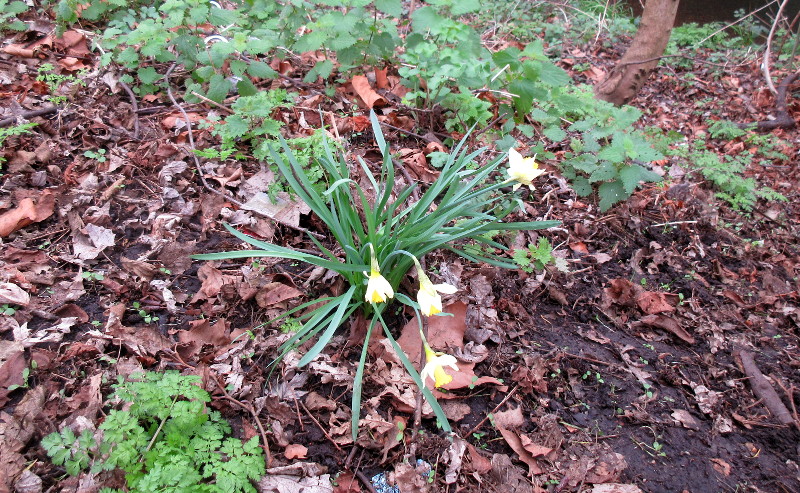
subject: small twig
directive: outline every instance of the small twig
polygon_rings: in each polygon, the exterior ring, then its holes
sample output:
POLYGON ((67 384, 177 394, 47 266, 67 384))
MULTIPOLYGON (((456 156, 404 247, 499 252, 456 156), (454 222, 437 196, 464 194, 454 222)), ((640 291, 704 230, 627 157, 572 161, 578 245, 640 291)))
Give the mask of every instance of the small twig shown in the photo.
POLYGON ((469 436, 476 432, 489 418, 492 415, 498 411, 520 388, 518 383, 504 398, 500 403, 477 424, 468 432, 467 432, 466 436, 469 436))
POLYGON ((57 112, 61 108, 58 106, 51 107, 23 112, 18 115, 13 116, 5 118, 0 121, 0 127, 5 127, 11 125, 16 124, 19 118, 27 119, 39 116, 42 116, 57 112))
POLYGON ((191 94, 199 99, 226 112, 229 114, 234 114, 235 112, 229 108, 206 97, 200 94, 193 90, 191 94))
POLYGON ((737 24, 742 22, 751 16, 768 7, 777 2, 779 0, 772 0, 772 1, 755 10, 740 18, 720 28, 709 35, 697 43, 698 47, 706 41, 723 31, 725 31, 737 24))
POLYGON ((131 101, 132 113, 134 120, 134 127, 133 140, 139 140, 140 132, 140 124, 138 116, 138 112, 139 110, 137 100, 135 95, 129 86, 125 83, 121 81, 118 81, 120 85, 125 91, 129 97, 130 101, 131 101))
POLYGON ((796 405, 794 401, 794 390, 795 388, 793 384, 787 389, 783 384, 783 383, 776 379, 776 384, 783 390, 786 395, 789 402, 792 408, 792 415, 794 419, 794 423, 796 427, 800 430, 800 414, 799 416, 796 405))
POLYGON ((415 133, 389 124, 384 122, 380 122, 381 125, 397 131, 399 131, 408 135, 419 139, 428 142, 433 142, 433 140, 424 136, 415 133))
POLYGON ((327 431, 313 415, 307 408, 303 402, 297 401, 306 413, 317 426, 336 449, 341 452, 345 451, 335 442, 331 436, 327 431))
POLYGON ((259 430, 263 444, 265 455, 266 467, 268 470, 271 466, 272 458, 265 430, 264 429, 258 416, 253 407, 238 400, 230 396, 229 394, 220 380, 218 375, 214 375, 213 377, 219 389, 223 394, 223 398, 231 402, 236 404, 251 414, 259 430))
POLYGON ((367 490, 371 493, 377 493, 377 491, 372 484, 370 480, 364 473, 358 470, 354 473, 364 485, 367 490))
POLYGON ((688 220, 686 221, 680 221, 668 222, 650 225, 649 227, 655 227, 670 226, 684 224, 695 224, 699 222, 696 220, 688 220))

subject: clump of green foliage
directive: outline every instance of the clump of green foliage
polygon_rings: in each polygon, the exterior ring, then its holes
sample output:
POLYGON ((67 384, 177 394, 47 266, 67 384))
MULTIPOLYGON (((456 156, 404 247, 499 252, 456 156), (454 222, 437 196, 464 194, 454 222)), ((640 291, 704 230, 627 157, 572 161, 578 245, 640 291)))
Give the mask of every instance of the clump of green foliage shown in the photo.
POLYGON ((24 1, 16 0, 10 1, 8 0, 0 0, 0 32, 8 30, 15 31, 24 31, 28 26, 16 16, 21 13, 25 12, 28 8, 24 1))
MULTIPOLYGON (((77 436, 70 428, 48 435, 42 441, 43 447, 56 465, 64 466, 68 474, 77 475, 89 468, 94 472, 119 469, 125 472, 127 491, 146 493, 161 491, 180 493, 219 493, 256 492, 250 481, 261 477, 265 470, 263 454, 256 437, 246 442, 230 437, 231 428, 218 412, 207 410, 210 395, 199 386, 199 377, 181 375, 176 371, 162 373, 148 372, 142 375, 140 380, 120 381, 115 387, 112 400, 124 404, 121 408, 112 410, 98 429, 103 433, 99 439, 88 429, 77 436)), ((118 490, 104 489, 110 493, 118 490)))
MULTIPOLYGON (((25 123, 7 127, 0 127, 0 148, 3 147, 5 142, 9 137, 22 135, 30 132, 31 128, 35 127, 37 123, 25 123)), ((5 158, 0 154, 0 169, 5 161, 5 158)))
POLYGON ((541 270, 547 265, 555 262, 556 258, 553 254, 553 248, 547 238, 541 237, 537 244, 530 244, 527 249, 515 249, 513 255, 514 260, 522 270, 528 273, 532 273, 534 269, 541 270))

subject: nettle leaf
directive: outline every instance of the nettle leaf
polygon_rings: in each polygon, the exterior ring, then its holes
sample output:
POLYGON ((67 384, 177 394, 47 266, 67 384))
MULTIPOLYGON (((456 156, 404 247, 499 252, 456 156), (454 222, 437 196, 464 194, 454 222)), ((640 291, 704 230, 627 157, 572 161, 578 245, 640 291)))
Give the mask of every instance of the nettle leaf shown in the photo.
POLYGON ((543 135, 553 142, 559 142, 567 137, 567 133, 562 129, 558 126, 552 126, 547 128, 542 131, 543 135))
POLYGON ((259 90, 253 83, 249 78, 245 77, 241 80, 236 83, 237 90, 239 95, 244 96, 252 96, 258 93, 259 90))
POLYGON ((390 16, 398 17, 402 15, 402 0, 376 0, 374 3, 375 7, 380 11, 390 16))
POLYGON ((621 181, 612 181, 603 183, 598 188, 598 192, 600 199, 599 206, 601 211, 604 212, 608 210, 613 205, 626 199, 630 194, 627 193, 621 181))
POLYGON ((294 44, 293 49, 296 51, 301 52, 314 51, 320 49, 329 37, 322 29, 319 29, 314 31, 309 32, 304 35, 294 44))
POLYGON ((162 77, 153 67, 145 67, 137 70, 137 75, 140 81, 144 84, 153 84, 162 77))
POLYGON ((641 181, 648 182, 657 182, 661 180, 660 175, 641 166, 636 164, 632 164, 619 169, 619 176, 628 195, 631 195, 641 181))
POLYGON ((458 16, 477 11, 481 9, 481 4, 480 0, 459 0, 454 2, 450 9, 451 15, 458 16))
POLYGON ((205 96, 214 101, 221 102, 227 96, 232 87, 232 83, 222 75, 218 74, 214 74, 209 81, 209 88, 205 96))
POLYGON ((422 32, 439 28, 439 27, 448 20, 437 13, 435 9, 429 6, 425 6, 414 11, 412 15, 412 25, 415 32, 422 32))
POLYGON ((539 78, 542 82, 551 86, 558 87, 565 86, 570 83, 572 79, 567 72, 549 61, 539 62, 540 66, 538 72, 539 78))
POLYGON ((582 176, 577 176, 571 180, 572 187, 578 195, 582 197, 586 197, 592 194, 593 189, 591 184, 587 178, 582 176))
POLYGON ((610 162, 606 161, 602 161, 599 165, 591 174, 589 180, 592 183, 594 183, 616 179, 618 175, 618 171, 616 167, 610 162))
POLYGON ((258 78, 269 79, 275 78, 279 74, 274 70, 266 63, 259 61, 254 61, 249 64, 247 71, 250 75, 258 78))
POLYGON ((326 59, 316 63, 315 65, 308 73, 304 78, 303 81, 307 83, 312 83, 316 81, 318 77, 325 79, 330 76, 334 67, 331 60, 326 59))
POLYGON ((626 157, 626 153, 623 144, 620 139, 615 139, 611 144, 604 147, 598 154, 598 158, 609 161, 617 163, 624 161, 626 157))

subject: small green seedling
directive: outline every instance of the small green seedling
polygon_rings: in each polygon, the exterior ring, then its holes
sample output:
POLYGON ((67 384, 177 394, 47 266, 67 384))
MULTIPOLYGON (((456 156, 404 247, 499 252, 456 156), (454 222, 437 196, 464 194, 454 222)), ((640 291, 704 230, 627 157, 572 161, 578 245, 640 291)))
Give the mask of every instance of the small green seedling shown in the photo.
POLYGON ((90 159, 93 159, 101 163, 106 162, 107 159, 105 155, 107 151, 104 149, 98 149, 97 151, 87 150, 84 152, 84 156, 90 159))
POLYGON ((151 314, 141 306, 140 302, 133 302, 133 308, 143 320, 144 322, 148 324, 156 322, 159 320, 159 317, 151 314))
POLYGON ((83 279, 90 281, 100 281, 104 280, 104 276, 102 273, 90 271, 86 271, 81 274, 81 275, 83 279))
POLYGON ((15 314, 17 310, 12 306, 8 304, 3 304, 0 308, 0 315, 12 316, 15 314))

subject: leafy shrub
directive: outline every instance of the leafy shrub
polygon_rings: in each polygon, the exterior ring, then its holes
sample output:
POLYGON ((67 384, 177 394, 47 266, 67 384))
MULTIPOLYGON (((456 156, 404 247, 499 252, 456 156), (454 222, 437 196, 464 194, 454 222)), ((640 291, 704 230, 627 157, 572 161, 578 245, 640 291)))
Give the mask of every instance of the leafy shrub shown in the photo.
POLYGON ((64 466, 68 474, 77 475, 90 467, 95 472, 121 469, 126 475, 128 491, 146 493, 157 491, 219 493, 256 492, 250 481, 260 478, 265 472, 263 454, 256 437, 244 443, 235 438, 225 438, 231 431, 230 427, 217 411, 208 411, 209 394, 197 385, 200 377, 179 375, 176 371, 162 373, 146 372, 140 380, 118 382, 112 399, 125 403, 122 409, 113 409, 98 429, 103 433, 99 440, 87 429, 76 437, 70 427, 46 436, 41 443, 55 464, 64 466))

